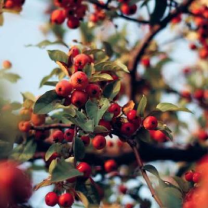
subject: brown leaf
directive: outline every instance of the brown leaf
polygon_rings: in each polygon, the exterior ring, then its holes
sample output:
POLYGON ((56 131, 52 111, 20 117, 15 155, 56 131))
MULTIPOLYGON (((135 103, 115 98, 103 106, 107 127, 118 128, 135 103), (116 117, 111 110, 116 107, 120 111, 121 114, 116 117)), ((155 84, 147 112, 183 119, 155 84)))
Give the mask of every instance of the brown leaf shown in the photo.
POLYGON ((134 109, 135 104, 131 99, 128 103, 123 106, 122 110, 125 115, 127 115, 127 114, 130 110, 134 109))

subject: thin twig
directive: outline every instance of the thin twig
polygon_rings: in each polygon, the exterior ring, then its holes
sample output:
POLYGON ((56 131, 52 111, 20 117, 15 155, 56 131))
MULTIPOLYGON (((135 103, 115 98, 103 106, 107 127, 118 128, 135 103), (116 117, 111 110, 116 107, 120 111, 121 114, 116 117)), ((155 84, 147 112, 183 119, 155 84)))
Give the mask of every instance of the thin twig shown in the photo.
POLYGON ((71 124, 64 124, 59 123, 55 124, 41 126, 32 126, 31 129, 41 131, 52 129, 56 129, 56 128, 60 129, 69 128, 73 128, 71 124))

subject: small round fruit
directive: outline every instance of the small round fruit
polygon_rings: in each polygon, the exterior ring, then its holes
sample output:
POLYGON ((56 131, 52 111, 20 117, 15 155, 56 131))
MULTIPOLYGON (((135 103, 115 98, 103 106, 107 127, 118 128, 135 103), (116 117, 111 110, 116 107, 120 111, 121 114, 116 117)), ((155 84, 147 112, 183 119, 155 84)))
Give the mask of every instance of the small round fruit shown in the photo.
POLYGON ((202 129, 198 131, 196 137, 197 135, 197 137, 200 141, 204 141, 208 139, 208 135, 206 131, 202 129))
POLYGON ((201 176, 201 174, 197 172, 196 171, 193 175, 193 182, 196 183, 200 182, 201 176))
POLYGON ((112 103, 108 109, 109 112, 114 114, 114 117, 117 117, 121 112, 121 108, 117 103, 113 103, 113 105, 112 103))
POLYGON ((58 195, 54 192, 49 192, 45 197, 45 202, 47 206, 51 206, 52 207, 56 205, 57 204, 59 199, 58 195))
POLYGON ((145 67, 150 67, 150 58, 148 57, 143 57, 141 60, 141 64, 145 67))
POLYGON ((92 141, 92 144, 95 149, 99 150, 103 149, 106 145, 106 140, 104 136, 100 135, 96 135, 92 141))
POLYGON ((135 125, 133 123, 127 122, 128 123, 123 123, 121 127, 121 133, 125 134, 126 136, 130 136, 134 133, 136 129, 135 130, 135 125))
POLYGON ((73 46, 72 46, 69 51, 69 54, 67 55, 69 55, 73 58, 77 56, 77 55, 81 53, 80 52, 78 48, 79 47, 73 46))
POLYGON ((189 182, 193 181, 193 177, 194 173, 191 171, 189 171, 185 173, 185 177, 186 181, 190 181, 189 182))
POLYGON ((70 82, 66 80, 61 80, 63 81, 58 82, 56 86, 56 90, 55 88, 57 95, 58 95, 62 97, 67 97, 71 94, 72 88, 72 84, 70 82))
POLYGON ((29 132, 31 128, 31 125, 29 121, 21 121, 19 124, 19 130, 23 132, 29 132))
POLYGON ((68 142, 72 142, 75 134, 75 130, 73 129, 67 129, 64 133, 64 139, 68 142))
POLYGON ((86 147, 87 146, 90 144, 90 137, 87 135, 83 135, 82 137, 81 135, 81 139, 86 147))
POLYGON ((194 92, 193 97, 198 100, 202 100, 204 97, 204 90, 202 89, 198 89, 194 92))
POLYGON ((54 131, 52 135, 54 143, 55 142, 62 142, 64 138, 64 135, 62 131, 61 130, 58 130, 54 131))
POLYGON ((118 188, 120 193, 125 194, 126 194, 127 190, 127 187, 123 185, 120 185, 119 188, 118 188))
POLYGON ((45 123, 45 117, 47 116, 40 114, 36 114, 32 113, 31 117, 31 121, 34 125, 39 126, 45 123))
POLYGON ((71 98, 71 103, 77 107, 80 108, 84 106, 87 101, 88 98, 86 93, 82 91, 76 90, 72 93, 71 98))
POLYGON ((89 96, 90 97, 94 97, 99 98, 100 94, 101 94, 101 90, 99 85, 95 84, 89 84, 86 89, 86 91, 89 96))
POLYGON ((86 89, 86 88, 88 85, 88 79, 87 75, 83 72, 82 71, 78 71, 74 73, 71 77, 71 82, 73 89, 82 90, 86 89))
POLYGON ((132 15, 136 13, 137 9, 137 5, 136 4, 132 5, 131 6, 125 3, 123 4, 122 4, 120 9, 123 14, 128 15, 132 15))
POLYGON ((12 63, 10 61, 6 60, 2 62, 4 63, 2 65, 4 69, 10 69, 12 67, 12 63))
POLYGON ((65 10, 61 10, 57 9, 58 10, 54 10, 51 14, 51 18, 50 18, 52 23, 58 24, 62 24, 65 20, 66 19, 66 15, 65 10))
POLYGON ((157 131, 152 130, 150 131, 154 131, 154 132, 153 137, 154 140, 158 142, 165 142, 167 139, 166 135, 161 131, 159 130, 155 130, 157 131))
POLYGON ((101 126, 103 126, 109 131, 110 131, 112 127, 111 128, 111 123, 110 122, 103 119, 102 118, 99 122, 100 127, 101 126))
POLYGON ((88 55, 84 54, 80 54, 78 55, 73 59, 74 65, 78 67, 79 69, 83 69, 86 65, 90 63, 91 60, 90 59, 88 55))
POLYGON ((155 130, 157 128, 158 122, 156 117, 152 116, 149 116, 145 118, 143 122, 143 125, 145 129, 150 130, 155 130))
POLYGON ((79 27, 80 23, 79 19, 75 17, 70 17, 67 22, 67 26, 72 29, 75 29, 79 27))
POLYGON ((127 117, 128 121, 134 124, 139 127, 141 124, 141 119, 138 115, 137 117, 137 111, 135 110, 131 110, 127 113, 127 117))
POLYGON ((65 193, 60 196, 59 197, 58 204, 62 207, 71 207, 74 202, 74 200, 73 196, 69 193, 65 193))
POLYGON ((116 160, 110 159, 112 160, 107 160, 104 165, 105 171, 107 172, 111 172, 116 170, 117 169, 117 165, 115 161, 116 160))
POLYGON ((80 162, 78 166, 76 167, 78 171, 82 172, 84 174, 83 177, 85 178, 89 178, 89 177, 91 174, 91 168, 89 164, 85 162, 80 162))

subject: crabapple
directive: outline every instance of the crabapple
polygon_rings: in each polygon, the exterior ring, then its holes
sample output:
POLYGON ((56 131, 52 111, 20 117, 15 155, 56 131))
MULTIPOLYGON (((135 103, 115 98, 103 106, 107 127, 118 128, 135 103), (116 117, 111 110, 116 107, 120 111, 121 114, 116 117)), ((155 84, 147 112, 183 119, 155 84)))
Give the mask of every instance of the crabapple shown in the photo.
POLYGON ((102 118, 99 122, 99 125, 102 126, 104 126, 109 132, 111 129, 111 123, 110 122, 103 119, 102 118))
POLYGON ((72 84, 70 82, 66 80, 63 80, 61 81, 56 84, 56 90, 55 88, 57 95, 58 95, 62 97, 66 97, 70 95, 72 90, 72 84))
POLYGON ((83 173, 84 174, 83 177, 85 178, 89 178, 89 177, 91 173, 91 168, 88 163, 84 162, 80 162, 76 168, 78 171, 83 173))
POLYGON ((122 4, 120 9, 123 14, 128 15, 132 15, 136 13, 137 9, 137 5, 136 4, 130 5, 129 5, 125 3, 123 4, 122 4))
POLYGON ((39 126, 45 123, 45 118, 46 116, 42 114, 38 114, 32 113, 31 117, 31 121, 34 125, 39 126))
POLYGON ((111 159, 109 160, 107 160, 104 165, 105 171, 107 172, 111 172, 116 170, 117 169, 117 165, 115 161, 116 160, 111 159))
POLYGON ((106 140, 104 136, 102 135, 96 135, 92 141, 92 144, 95 149, 99 150, 103 149, 106 145, 106 140))
POLYGON ((198 183, 199 182, 201 178, 201 174, 197 172, 196 171, 193 175, 193 179, 192 179, 194 183, 198 183))
POLYGON ((86 65, 90 63, 91 61, 88 55, 84 54, 80 54, 78 55, 73 59, 74 65, 75 66, 79 68, 77 69, 83 69, 86 65))
POLYGON ((50 18, 52 23, 58 24, 62 24, 65 20, 66 19, 66 15, 65 10, 61 10, 57 9, 58 10, 54 10, 51 14, 51 18, 50 18))
POLYGON ((66 193, 62 194, 60 197, 59 195, 58 204, 62 207, 71 207, 74 202, 74 200, 73 196, 69 193, 66 193))
POLYGON ((87 146, 90 144, 90 137, 87 135, 83 135, 82 134, 81 139, 86 147, 87 146))
POLYGON ((145 129, 149 130, 153 130, 157 128, 158 122, 156 117, 152 116, 149 116, 145 118, 143 122, 143 125, 145 129))
POLYGON ((83 72, 82 71, 78 71, 74 73, 71 77, 71 83, 73 88, 78 90, 82 90, 86 89, 86 88, 88 85, 88 79, 87 75, 83 72))
POLYGON ((155 130, 157 131, 151 130, 150 131, 154 131, 154 132, 153 135, 153 139, 158 142, 165 142, 167 139, 166 135, 161 131, 159 130, 155 130))
POLYGON ((62 142, 64 138, 64 134, 61 130, 57 130, 53 132, 52 137, 54 142, 62 142))
POLYGON ((79 19, 76 17, 70 17, 67 22, 67 26, 72 29, 75 29, 79 27, 80 23, 79 19))
POLYGON ((73 46, 72 46, 69 51, 69 56, 70 54, 72 58, 76 57, 80 52, 78 48, 79 47, 73 46))
POLYGON ((86 89, 86 91, 89 96, 90 97, 94 97, 98 98, 100 96, 101 92, 100 86, 96 84, 89 84, 86 89))
POLYGON ((57 204, 59 199, 58 195, 54 192, 49 192, 45 197, 45 202, 47 206, 51 206, 52 207, 56 205, 57 204))
POLYGON ((82 91, 76 90, 72 93, 71 98, 71 103, 74 105, 79 108, 84 106, 87 101, 88 98, 86 93, 82 91))
POLYGON ((8 60, 3 61, 3 64, 2 65, 4 69, 8 69, 12 67, 12 63, 8 60))
POLYGON ((130 110, 127 114, 127 118, 129 122, 134 124, 139 127, 141 124, 141 119, 138 115, 137 117, 137 111, 135 110, 130 110))
POLYGON ((190 181, 189 182, 193 181, 193 174, 195 174, 191 171, 189 171, 185 173, 185 177, 186 181, 190 181))
POLYGON ((30 128, 31 130, 31 125, 29 121, 21 121, 19 124, 19 130, 23 132, 29 132, 30 128))
POLYGON ((128 123, 123 123, 121 127, 121 133, 125 134, 126 136, 130 136, 134 133, 136 129, 135 130, 135 125, 133 123, 127 122, 128 123))
POLYGON ((108 109, 109 112, 114 114, 114 117, 117 117, 121 112, 121 107, 116 103, 112 103, 108 109))
POLYGON ((68 142, 72 142, 75 134, 75 130, 73 129, 67 129, 64 133, 64 139, 68 142))

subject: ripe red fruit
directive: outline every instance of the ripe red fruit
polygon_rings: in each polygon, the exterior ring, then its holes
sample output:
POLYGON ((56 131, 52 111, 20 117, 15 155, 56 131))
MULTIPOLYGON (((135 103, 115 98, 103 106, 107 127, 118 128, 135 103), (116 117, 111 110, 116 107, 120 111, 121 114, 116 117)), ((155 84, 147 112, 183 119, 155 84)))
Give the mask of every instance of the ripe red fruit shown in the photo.
POLYGON ((113 105, 112 103, 108 109, 109 112, 114 114, 114 117, 117 117, 121 112, 121 108, 117 103, 113 103, 113 105))
POLYGON ((72 195, 68 193, 65 193, 63 194, 59 197, 58 204, 63 207, 71 207, 74 202, 74 199, 72 195))
POLYGON ((208 135, 206 131, 202 129, 198 131, 196 135, 199 140, 204 141, 208 139, 208 135))
POLYGON ((73 59, 75 57, 80 53, 78 48, 76 46, 72 46, 69 51, 69 54, 67 55, 70 55, 73 59))
POLYGON ((134 124, 138 127, 141 125, 141 119, 138 115, 137 117, 137 111, 135 110, 131 110, 127 113, 127 117, 128 121, 134 124))
POLYGON ((57 95, 64 97, 66 97, 70 95, 72 90, 72 85, 69 81, 65 80, 61 80, 63 81, 58 82, 56 86, 56 90, 55 88, 57 95))
POLYGON ((141 60, 142 65, 145 67, 150 67, 150 58, 148 57, 143 57, 141 60))
POLYGON ((200 100, 202 100, 204 96, 204 90, 202 89, 197 89, 194 93, 193 95, 195 99, 200 100))
POLYGON ((115 144, 111 141, 107 141, 107 146, 109 147, 113 147, 114 145, 115 144))
POLYGON ((54 10, 51 14, 51 22, 57 24, 61 24, 65 21, 66 17, 66 15, 65 10, 61 10, 57 9, 59 10, 54 10))
POLYGON ((145 129, 149 130, 153 130, 157 128, 158 122, 156 117, 152 116, 149 116, 145 118, 143 122, 143 125, 145 129))
POLYGON ((91 174, 91 168, 88 163, 84 162, 80 162, 78 166, 76 167, 77 169, 78 170, 84 174, 83 177, 85 178, 89 178, 89 177, 91 174))
POLYGON ((112 160, 107 160, 104 165, 105 171, 107 172, 111 172, 116 170, 117 169, 117 165, 115 161, 116 160, 110 159, 112 160))
POLYGON ((136 4, 132 5, 131 6, 125 3, 123 4, 122 4, 120 9, 123 14, 128 15, 132 15, 136 13, 137 9, 137 5, 136 4))
POLYGON ((98 20, 98 15, 96 13, 92 13, 94 14, 91 14, 89 18, 91 22, 96 23, 97 23, 99 19, 98 20))
POLYGON ((104 136, 100 135, 96 135, 92 141, 92 144, 95 149, 99 150, 103 149, 106 145, 106 140, 104 136))
POLYGON ((158 142, 165 142, 167 139, 166 135, 161 131, 159 130, 153 131, 155 130, 149 130, 153 132, 154 132, 152 136, 153 139, 158 142))
POLYGON ((88 79, 87 75, 84 72, 78 71, 74 73, 71 77, 71 83, 73 88, 78 90, 82 90, 86 89, 86 88, 88 85, 88 79))
POLYGON ((192 50, 196 50, 197 48, 197 46, 196 45, 192 43, 192 44, 189 45, 189 48, 192 50))
POLYGON ((6 60, 5 61, 4 60, 2 65, 4 69, 8 69, 12 67, 12 63, 10 61, 6 60))
POLYGON ((192 179, 194 183, 196 183, 200 182, 201 176, 201 174, 197 172, 196 171, 193 175, 193 179, 192 179))
POLYGON ((38 114, 32 113, 31 117, 31 121, 34 125, 39 126, 45 123, 45 120, 46 116, 42 114, 38 114))
POLYGON ((87 135, 83 135, 82 137, 81 135, 81 139, 86 147, 87 146, 90 144, 90 137, 87 135))
POLYGON ((74 65, 78 67, 78 69, 83 69, 86 65, 90 63, 91 61, 88 55, 84 54, 80 54, 78 55, 73 59, 74 65))
POLYGON ((19 124, 19 130, 23 132, 29 132, 30 128, 31 130, 31 125, 29 121, 21 121, 19 124))
POLYGON ((103 119, 102 118, 99 122, 100 127, 101 126, 103 126, 109 131, 110 131, 112 127, 111 128, 111 123, 110 122, 103 119))
POLYGON ((72 93, 71 98, 71 103, 74 105, 79 108, 84 106, 87 101, 88 98, 86 93, 82 91, 76 90, 72 93))
POLYGON ((135 205, 129 203, 125 205, 125 208, 133 208, 134 206, 135 205))
POLYGON ((59 199, 58 195, 54 192, 49 192, 45 197, 45 202, 47 206, 51 206, 52 207, 56 205, 57 204, 59 199))
POLYGON ((136 129, 135 130, 135 125, 133 123, 127 122, 128 123, 123 123, 121 127, 121 133, 125 134, 126 136, 130 136, 134 133, 136 129))
POLYGON ((120 193, 125 194, 126 194, 127 190, 127 187, 123 185, 120 185, 119 188, 118 188, 120 193))
POLYGON ((189 182, 193 181, 193 174, 195 174, 191 171, 189 171, 185 173, 185 177, 186 181, 190 181, 189 182))
POLYGON ((94 97, 99 98, 100 94, 101 94, 101 90, 99 85, 95 84, 89 84, 86 89, 86 91, 89 96, 90 97, 94 97))
POLYGON ((73 129, 67 129, 64 133, 64 139, 68 142, 72 142, 75 134, 75 130, 73 129))
POLYGON ((67 22, 67 26, 72 29, 75 29, 79 27, 80 23, 79 19, 75 17, 70 17, 67 22))
POLYGON ((54 142, 62 142, 64 138, 64 135, 62 131, 61 130, 57 130, 53 132, 52 137, 54 142))

